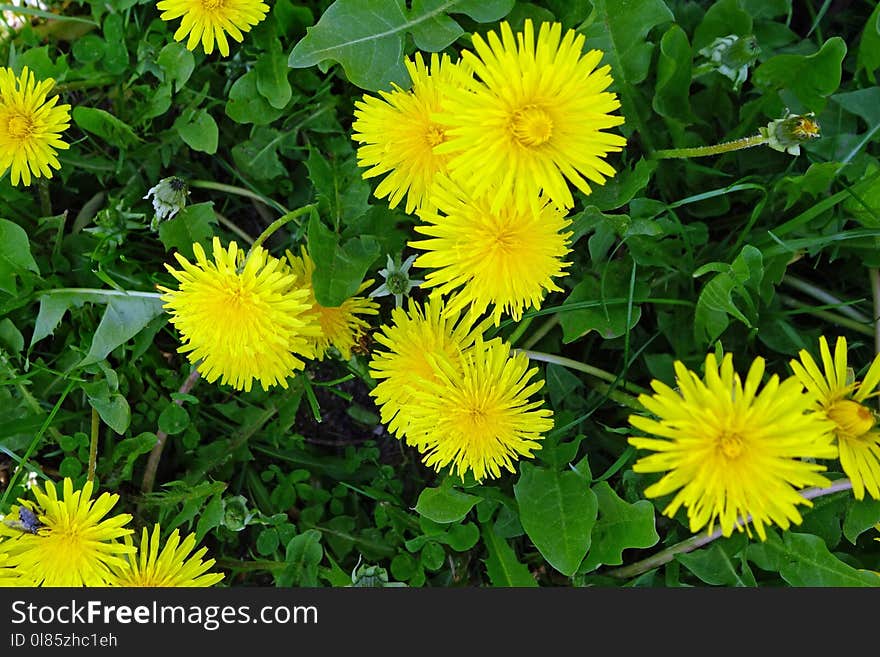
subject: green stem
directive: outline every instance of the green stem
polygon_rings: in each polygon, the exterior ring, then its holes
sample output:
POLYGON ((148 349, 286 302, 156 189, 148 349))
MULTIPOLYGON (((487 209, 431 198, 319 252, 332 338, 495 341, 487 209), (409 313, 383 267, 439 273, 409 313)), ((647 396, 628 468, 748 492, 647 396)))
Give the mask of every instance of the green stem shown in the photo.
POLYGON ((829 311, 819 309, 808 306, 787 295, 779 294, 779 298, 781 302, 788 306, 800 309, 806 313, 827 321, 870 337, 874 337, 874 330, 862 322, 856 321, 829 311))
POLYGON ((188 181, 188 185, 191 187, 207 189, 229 193, 245 197, 259 201, 264 204, 275 208, 283 214, 289 213, 288 209, 275 201, 245 188, 211 181, 201 180, 188 181))
POLYGON ((91 411, 91 427, 90 446, 88 466, 88 481, 93 482, 95 477, 99 437, 100 419, 97 410, 93 407, 91 411))
POLYGON ((553 315, 538 328, 523 344, 523 348, 529 349, 539 342, 545 335, 557 325, 559 324, 559 315, 553 315))
POLYGON ((782 280, 782 282, 826 304, 839 306, 838 311, 856 321, 867 323, 871 322, 871 319, 854 308, 850 307, 846 302, 807 281, 786 274, 782 280))
POLYGON ((286 224, 302 215, 315 209, 316 205, 310 204, 292 211, 288 211, 281 217, 270 224, 257 238, 250 249, 251 254, 266 241, 273 233, 286 224))
POLYGON ((111 76, 97 77, 88 79, 78 80, 57 84, 53 87, 52 91, 59 94, 71 91, 101 87, 108 85, 113 84, 118 82, 118 78, 111 76))
MULTIPOLYGON (((671 561, 676 555, 693 551, 723 536, 722 531, 719 527, 711 533, 695 535, 652 556, 624 567, 608 571, 606 575, 620 579, 628 579, 649 571, 671 561)), ((799 491, 802 497, 809 500, 853 488, 849 479, 842 479, 836 481, 827 488, 812 488, 799 491)), ((741 527, 751 521, 751 516, 741 516, 735 521, 735 525, 741 527)))
POLYGON ((533 315, 528 317, 524 317, 517 325, 506 341, 512 346, 516 344, 530 325, 534 319, 533 315))
POLYGON ((760 145, 767 143, 768 139, 759 134, 753 136, 709 146, 658 150, 653 153, 652 158, 657 159, 701 157, 715 155, 748 148, 760 145))
POLYGON ((40 201, 41 212, 43 217, 48 217, 52 216, 52 208, 48 178, 40 178, 36 179, 36 183, 40 201))
POLYGON ((875 316, 873 321, 875 337, 875 352, 880 355, 880 271, 876 268, 869 268, 869 275, 871 283, 873 301, 874 315, 875 316))
POLYGON ((636 385, 623 381, 619 381, 619 377, 607 371, 568 358, 531 350, 523 349, 515 350, 524 354, 531 360, 539 361, 556 364, 565 367, 579 371, 610 383, 619 382, 622 388, 636 394, 649 394, 649 391, 636 385))
POLYGON ((254 239, 247 233, 235 224, 231 220, 215 210, 214 213, 219 222, 242 239, 245 242, 250 245, 254 244, 254 239))

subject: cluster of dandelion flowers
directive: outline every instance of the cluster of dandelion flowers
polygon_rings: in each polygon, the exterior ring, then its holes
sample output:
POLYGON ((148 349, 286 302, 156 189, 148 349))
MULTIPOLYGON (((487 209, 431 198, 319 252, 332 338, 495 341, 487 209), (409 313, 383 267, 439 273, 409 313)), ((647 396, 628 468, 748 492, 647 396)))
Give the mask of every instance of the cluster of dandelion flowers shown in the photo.
POLYGON ((661 479, 644 491, 648 498, 676 494, 662 512, 671 518, 682 506, 686 507, 691 531, 696 533, 708 524, 710 533, 717 520, 724 536, 730 536, 734 528, 743 529, 737 518, 750 516, 760 539, 766 539, 765 525, 775 524, 785 529, 802 521, 796 505, 812 503, 796 491, 805 486, 827 486, 830 482, 819 473, 826 467, 802 459, 835 458, 836 452, 829 422, 811 410, 813 399, 794 376, 781 381, 774 374, 758 393, 764 371, 764 360, 756 357, 743 383, 734 369, 731 354, 726 354, 719 366, 713 353, 705 360, 705 380, 679 362, 675 363, 677 391, 657 380, 652 381, 653 395, 640 395, 639 402, 658 419, 632 415, 628 420, 634 428, 656 437, 639 436, 628 439, 634 447, 655 452, 634 463, 633 471, 643 473, 665 473, 661 479))
POLYGON ((446 308, 453 312, 469 304, 478 315, 493 305, 492 317, 497 327, 504 311, 518 322, 525 308, 539 308, 546 292, 562 290, 552 280, 563 275, 569 264, 563 260, 571 252, 567 243, 572 233, 563 231, 570 223, 563 212, 545 198, 535 196, 524 207, 510 202, 495 210, 487 197, 475 198, 468 191, 447 178, 439 178, 432 196, 440 212, 421 212, 420 217, 425 223, 414 228, 431 239, 409 242, 411 247, 427 251, 416 259, 415 266, 433 269, 427 274, 423 287, 436 287, 442 295, 460 288, 459 292, 446 308))
POLYGON ((370 392, 379 407, 382 422, 388 425, 390 431, 402 440, 407 434, 407 428, 412 416, 410 404, 414 393, 427 383, 436 380, 437 361, 445 361, 455 367, 460 366, 461 354, 475 343, 484 328, 483 324, 475 326, 472 321, 456 312, 447 312, 439 295, 432 295, 423 306, 410 298, 408 310, 396 308, 392 311, 391 322, 373 335, 377 344, 370 362, 370 375, 380 383, 370 392))
POLYGON ((834 423, 833 430, 837 443, 841 467, 852 483, 854 497, 859 500, 864 498, 865 491, 875 499, 880 498, 880 431, 877 427, 874 412, 865 405, 866 399, 877 395, 876 389, 880 380, 880 356, 875 357, 863 380, 859 382, 849 380, 847 361, 847 344, 845 338, 839 337, 836 343, 833 359, 826 339, 823 335, 819 341, 821 358, 824 369, 824 375, 806 349, 799 352, 800 361, 792 359, 791 366, 795 374, 816 400, 816 409, 834 423))
MULTIPOLYGON (((129 514, 109 515, 120 496, 105 492, 93 501, 93 483, 88 481, 80 490, 74 490, 72 480, 65 477, 62 487, 62 499, 58 498, 55 485, 47 481, 44 491, 37 487, 32 488, 37 504, 19 500, 38 516, 40 527, 33 533, 10 527, 6 524, 0 525, 5 536, 4 547, 8 555, 4 565, 14 568, 37 586, 56 587, 104 586, 112 581, 111 569, 124 566, 123 556, 135 549, 118 541, 133 531, 124 527, 132 520, 129 514)), ((14 508, 16 515, 20 509, 14 508)))
MULTIPOLYGON (((195 535, 191 533, 181 541, 179 530, 175 529, 160 550, 161 542, 160 524, 155 524, 151 534, 143 527, 141 541, 136 553, 129 555, 124 564, 113 568, 114 574, 113 585, 123 587, 209 587, 223 580, 223 574, 209 572, 215 563, 214 559, 203 560, 208 548, 203 547, 193 553, 196 543, 195 535)), ((130 537, 125 538, 126 545, 131 545, 130 537)))
POLYGON ((270 7, 261 0, 160 0, 156 6, 162 12, 160 17, 164 22, 182 18, 181 23, 174 35, 175 41, 181 41, 188 36, 186 46, 192 52, 201 41, 205 54, 212 54, 215 42, 222 56, 228 56, 230 52, 226 34, 239 43, 243 41, 243 34, 264 19, 270 7))
POLYGON ((299 356, 311 358, 313 350, 311 342, 320 332, 309 302, 309 290, 298 287, 297 280, 285 262, 270 255, 262 247, 255 247, 246 257, 233 240, 226 249, 215 236, 213 243, 213 260, 209 260, 199 243, 193 245, 196 262, 191 263, 179 253, 174 254, 182 269, 165 266, 179 283, 177 291, 160 286, 165 307, 184 341, 178 350, 186 354, 191 362, 196 363, 202 376, 209 382, 217 380, 248 392, 257 379, 265 390, 276 384, 287 387, 286 377, 305 366, 299 356))
POLYGON ((61 139, 61 133, 70 126, 70 105, 57 105, 58 96, 46 99, 55 83, 51 78, 38 82, 32 72, 25 65, 19 77, 9 68, 0 68, 0 174, 10 171, 10 180, 13 185, 30 185, 32 176, 52 178, 52 168, 60 169, 56 151, 68 149, 69 145, 61 139))
POLYGON ((433 118, 445 128, 446 141, 435 148, 435 153, 449 156, 447 167, 453 177, 473 184, 476 197, 489 192, 494 210, 513 199, 522 206, 541 192, 562 208, 571 208, 574 204, 567 180, 585 194, 591 193, 590 183, 601 185, 616 172, 603 158, 622 149, 626 139, 605 130, 621 125, 625 119, 612 113, 620 107, 616 94, 605 91, 612 83, 609 66, 598 67, 603 53, 595 49, 583 54, 584 36, 569 30, 563 35, 560 23, 542 23, 536 38, 532 20, 525 20, 524 31, 515 35, 506 21, 500 25, 500 37, 492 30, 485 41, 479 34, 473 37, 474 52, 463 51, 462 61, 473 69, 476 78, 466 87, 448 89, 442 111, 433 118))
POLYGON ((529 369, 529 359, 522 353, 511 354, 509 345, 497 339, 486 342, 479 338, 472 348, 463 353, 458 365, 440 359, 436 363, 435 376, 416 391, 406 410, 410 418, 408 426, 408 441, 424 453, 425 464, 438 470, 448 465, 461 477, 470 470, 478 481, 500 477, 502 468, 515 473, 514 462, 522 457, 530 458, 534 450, 540 449, 544 433, 553 428, 552 411, 542 407, 543 402, 529 399, 545 385, 543 380, 531 381, 538 368, 529 369))
POLYGON ((430 66, 425 65, 421 53, 416 53, 413 60, 405 59, 405 64, 412 81, 412 89, 404 90, 394 84, 391 92, 379 91, 381 98, 365 94, 362 100, 355 102, 355 107, 352 139, 361 144, 357 151, 358 165, 367 168, 362 177, 385 176, 374 191, 377 198, 388 197, 389 207, 394 208, 406 197, 405 212, 410 213, 429 204, 431 188, 437 175, 446 171, 448 156, 436 153, 434 147, 445 142, 444 127, 435 121, 434 116, 441 109, 445 93, 450 89, 463 87, 469 76, 460 63, 454 62, 446 55, 431 54, 430 66))
POLYGON ((319 304, 315 298, 312 281, 315 265, 304 245, 299 258, 288 251, 287 256, 291 271, 298 281, 298 286, 308 291, 308 301, 312 304, 309 314, 313 316, 320 328, 320 333, 310 339, 315 358, 322 361, 331 346, 336 348, 344 359, 348 360, 351 356, 351 351, 361 336, 371 326, 362 316, 378 315, 378 303, 358 295, 373 283, 372 279, 365 281, 358 289, 355 295, 343 301, 339 306, 329 307, 319 304))

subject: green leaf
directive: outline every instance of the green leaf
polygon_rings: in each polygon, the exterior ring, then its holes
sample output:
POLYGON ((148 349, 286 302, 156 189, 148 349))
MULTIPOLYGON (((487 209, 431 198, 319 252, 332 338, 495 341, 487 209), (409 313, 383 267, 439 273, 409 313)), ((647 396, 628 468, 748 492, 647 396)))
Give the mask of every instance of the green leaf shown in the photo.
POLYGON ((880 67, 880 4, 878 4, 868 19, 866 23, 860 39, 857 60, 856 73, 862 70, 865 70, 872 85, 876 83, 874 72, 880 67))
POLYGON ((131 419, 131 413, 129 405, 125 397, 118 393, 107 393, 109 394, 98 396, 87 395, 88 402, 98 413, 101 420, 117 433, 122 435, 127 430, 131 419))
POLYGON ((630 548, 647 548, 653 546, 660 540, 655 528, 654 508, 652 503, 646 500, 641 500, 633 504, 629 504, 618 496, 608 483, 603 481, 592 487, 598 501, 598 519, 592 531, 591 548, 583 564, 579 567, 580 572, 589 572, 601 565, 619 565, 623 563, 623 550, 630 548))
POLYGON ((29 271, 39 274, 39 269, 31 254, 29 239, 27 234, 23 228, 14 222, 4 219, 0 219, 0 289, 12 295, 17 294, 16 277, 23 271, 29 271))
POLYGON ((355 294, 362 283, 367 270, 380 254, 378 242, 372 236, 363 236, 349 240, 343 245, 339 243, 339 237, 323 225, 319 217, 313 215, 308 226, 308 248, 315 265, 312 281, 317 302, 326 307, 336 307, 355 294))
POLYGON ((753 81, 756 85, 780 91, 784 99, 797 99, 803 107, 791 106, 792 111, 799 113, 807 111, 821 112, 825 105, 825 99, 838 89, 841 79, 841 64, 847 52, 847 44, 839 35, 828 39, 818 52, 808 56, 784 54, 775 56, 762 63, 754 72, 753 81))
POLYGON ((628 136, 643 122, 639 115, 649 109, 636 87, 647 78, 655 45, 647 40, 647 35, 654 27, 674 20, 673 14, 662 0, 592 0, 594 10, 591 16, 591 22, 580 30, 586 37, 585 50, 598 49, 604 53, 603 64, 610 64, 614 83, 610 89, 618 92, 626 122, 620 129, 628 136))
POLYGON ((496 587, 538 587, 537 582, 527 567, 518 561, 515 553, 506 540, 497 534, 491 526, 486 524, 481 527, 481 533, 488 555, 485 561, 488 576, 492 585, 496 587))
POLYGON ((190 418, 188 412, 180 405, 172 402, 168 404, 159 416, 158 421, 159 429, 169 435, 174 435, 184 430, 190 423, 190 418))
MULTIPOLYGON (((566 344, 574 341, 594 330, 605 339, 619 337, 635 326, 641 318, 641 307, 637 304, 632 304, 629 324, 627 323, 628 303, 632 263, 616 260, 608 263, 600 276, 587 275, 571 292, 563 303, 559 313, 559 318, 563 331, 563 340, 566 344), (590 307, 568 308, 584 302, 589 303, 590 307)), ((646 291, 646 284, 637 278, 633 296, 637 298, 646 291)))
POLYGON ((880 575, 869 571, 856 569, 840 560, 830 552, 822 539, 810 534, 787 532, 784 536, 785 553, 784 564, 779 571, 782 578, 792 586, 799 587, 855 587, 880 586, 880 575))
POLYGON ((719 0, 707 10, 700 24, 695 31, 693 40, 694 50, 697 51, 711 44, 716 38, 730 35, 747 36, 752 35, 752 16, 742 8, 740 0, 719 0))
POLYGON ((107 303, 108 299, 99 289, 91 292, 59 290, 60 291, 46 291, 40 295, 40 306, 29 348, 42 339, 52 334, 67 311, 73 306, 80 307, 85 303, 107 303))
POLYGON ((157 441, 156 434, 149 432, 143 432, 137 436, 121 440, 115 443, 112 454, 111 461, 114 465, 124 458, 124 463, 119 477, 124 481, 130 480, 132 477, 134 465, 138 457, 148 453, 152 450, 157 441))
POLYGON ((596 495, 589 487, 589 481, 574 471, 559 472, 538 468, 528 463, 522 463, 520 478, 514 486, 515 496, 519 506, 521 523, 529 537, 550 565, 568 577, 575 573, 591 546, 591 533, 597 519, 598 505, 596 495))
POLYGON ((655 160, 640 159, 632 168, 620 172, 601 186, 593 186, 591 194, 587 198, 587 204, 596 208, 601 211, 616 209, 628 203, 641 191, 646 188, 658 164, 655 160))
POLYGON ((878 523, 880 523, 880 500, 868 499, 862 500, 852 500, 847 509, 843 526, 843 534, 854 546, 859 536, 867 530, 872 528, 878 523))
POLYGON ((692 71, 693 54, 686 34, 682 28, 677 25, 672 25, 663 36, 660 42, 660 51, 657 67, 657 80, 652 105, 655 111, 662 116, 685 123, 691 123, 694 119, 689 100, 692 71))
POLYGON ((194 259, 193 244, 199 243, 210 252, 210 246, 214 232, 213 226, 218 222, 211 202, 205 202, 186 207, 171 219, 160 223, 158 233, 159 238, 167 251, 176 250, 189 259, 194 259))
MULTIPOLYGON (((23 67, 26 66, 32 71, 37 79, 41 79, 52 78, 57 81, 63 79, 66 75, 69 69, 65 55, 58 56, 53 64, 49 56, 49 46, 43 46, 38 48, 31 47, 19 55, 13 68, 16 74, 20 74, 23 67)), ((57 51, 53 46, 53 54, 57 51)))
POLYGON ((165 80, 174 82, 175 90, 179 91, 189 79, 195 68, 195 59, 193 53, 181 43, 173 42, 165 45, 158 55, 156 62, 162 70, 165 76, 165 80))
POLYGON ((676 559, 681 563, 692 573, 702 581, 713 586, 746 586, 752 583, 744 581, 737 566, 736 557, 748 543, 748 538, 743 534, 736 534, 728 538, 714 541, 710 546, 690 553, 676 555, 676 559))
POLYGON ((357 165, 354 151, 346 141, 343 157, 325 157, 317 148, 310 148, 309 155, 306 165, 310 179, 314 186, 320 210, 332 217, 336 225, 348 224, 363 215, 369 208, 368 200, 371 192, 369 183, 363 179, 361 169, 357 165))
POLYGON ((217 152, 219 132, 217 124, 207 110, 201 109, 195 113, 191 120, 179 126, 175 124, 178 133, 183 141, 194 150, 212 154, 217 152))
POLYGON ((110 144, 122 149, 126 149, 140 140, 130 126, 113 115, 101 109, 78 105, 73 109, 72 116, 74 121, 80 128, 101 138, 110 144))
POLYGON ((73 42, 71 51, 75 60, 80 63, 85 64, 91 64, 100 61, 104 56, 107 45, 103 39, 93 34, 87 34, 77 39, 73 42))
POLYGON ((269 180, 286 174, 286 170, 278 156, 278 149, 282 140, 289 134, 280 132, 272 128, 260 126, 254 129, 251 138, 232 147, 232 155, 237 167, 246 175, 256 180, 269 180))
POLYGON ((376 0, 366 3, 361 0, 336 0, 323 14, 317 24, 307 29, 306 36, 296 44, 289 56, 288 65, 294 68, 309 67, 329 60, 337 62, 341 65, 349 81, 362 88, 373 91, 389 89, 392 82, 407 89, 410 84, 409 76, 402 62, 404 38, 410 32, 418 49, 436 52, 448 46, 463 33, 462 28, 445 14, 462 13, 479 22, 494 22, 505 16, 514 5, 514 0, 414 0, 410 11, 403 0, 376 0))
POLYGON ((324 552, 321 542, 321 535, 319 531, 311 529, 292 538, 286 547, 285 561, 287 565, 277 583, 280 586, 290 586, 313 587, 317 585, 318 566, 322 560, 324 552))
POLYGON ((292 89, 288 80, 289 69, 285 56, 280 52, 265 52, 258 58, 254 68, 256 75, 256 86, 258 91, 269 103, 273 108, 280 109, 285 108, 292 96, 292 89))
POLYGON ((415 509, 420 515, 424 516, 437 523, 453 523, 462 520, 480 499, 479 497, 462 492, 448 486, 442 486, 438 488, 425 488, 419 496, 415 509))
POLYGON ((222 498, 220 494, 216 494, 211 499, 199 515, 196 531, 196 540, 197 544, 201 542, 207 533, 209 531, 221 525, 224 519, 224 507, 222 498))
POLYGON ((231 87, 225 109, 225 113, 237 123, 262 125, 270 123, 282 115, 282 110, 276 109, 257 91, 257 74, 255 70, 251 70, 239 78, 231 87))
POLYGON ((22 352, 24 348, 24 337, 12 321, 8 318, 4 318, 0 323, 0 347, 12 354, 18 354, 22 352))
POLYGON ((126 342, 137 334, 153 319, 163 312, 162 302, 158 298, 152 297, 130 296, 114 296, 110 299, 94 336, 89 352, 79 365, 82 366, 100 361, 116 348, 126 342))

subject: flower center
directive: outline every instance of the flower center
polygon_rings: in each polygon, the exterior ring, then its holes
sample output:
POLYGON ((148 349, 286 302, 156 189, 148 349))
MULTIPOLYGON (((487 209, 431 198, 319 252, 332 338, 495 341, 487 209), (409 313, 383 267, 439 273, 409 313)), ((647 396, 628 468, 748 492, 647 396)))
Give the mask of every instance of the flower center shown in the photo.
POLYGON ((744 442, 741 436, 736 433, 723 432, 718 441, 718 446, 725 457, 732 460, 737 458, 742 453, 744 446, 744 442))
POLYGON ((202 0, 202 5, 205 10, 210 11, 223 8, 226 0, 202 0))
POLYGON ((524 146, 532 147, 539 146, 549 140, 552 135, 553 127, 553 122, 549 114, 542 108, 536 105, 527 105, 514 112, 511 123, 512 131, 516 139, 524 146))
POLYGON ((7 131, 10 138, 15 139, 22 140, 30 137, 34 130, 34 126, 33 121, 28 117, 20 114, 11 116, 8 120, 7 125, 7 131))
POLYGON ((429 146, 432 148, 446 141, 446 137, 445 132, 442 127, 432 124, 428 126, 425 134, 425 138, 429 146))
POLYGON ((827 412, 828 417, 837 425, 839 431, 853 437, 862 436, 874 427, 875 421, 871 410, 859 403, 849 400, 842 400, 833 404, 827 412))

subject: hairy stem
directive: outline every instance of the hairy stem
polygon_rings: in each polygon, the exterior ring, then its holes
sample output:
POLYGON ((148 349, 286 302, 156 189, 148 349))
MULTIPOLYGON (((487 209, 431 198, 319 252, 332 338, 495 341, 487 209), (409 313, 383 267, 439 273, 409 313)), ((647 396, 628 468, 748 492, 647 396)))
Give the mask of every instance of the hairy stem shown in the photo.
POLYGON ((250 249, 251 254, 266 241, 270 236, 284 225, 306 213, 316 209, 316 205, 309 204, 292 211, 288 211, 282 216, 270 224, 257 238, 250 249))
POLYGON ((759 134, 753 136, 709 146, 696 147, 672 149, 663 149, 655 151, 651 156, 653 159, 686 158, 710 156, 748 148, 760 145, 767 143, 768 139, 759 134))

